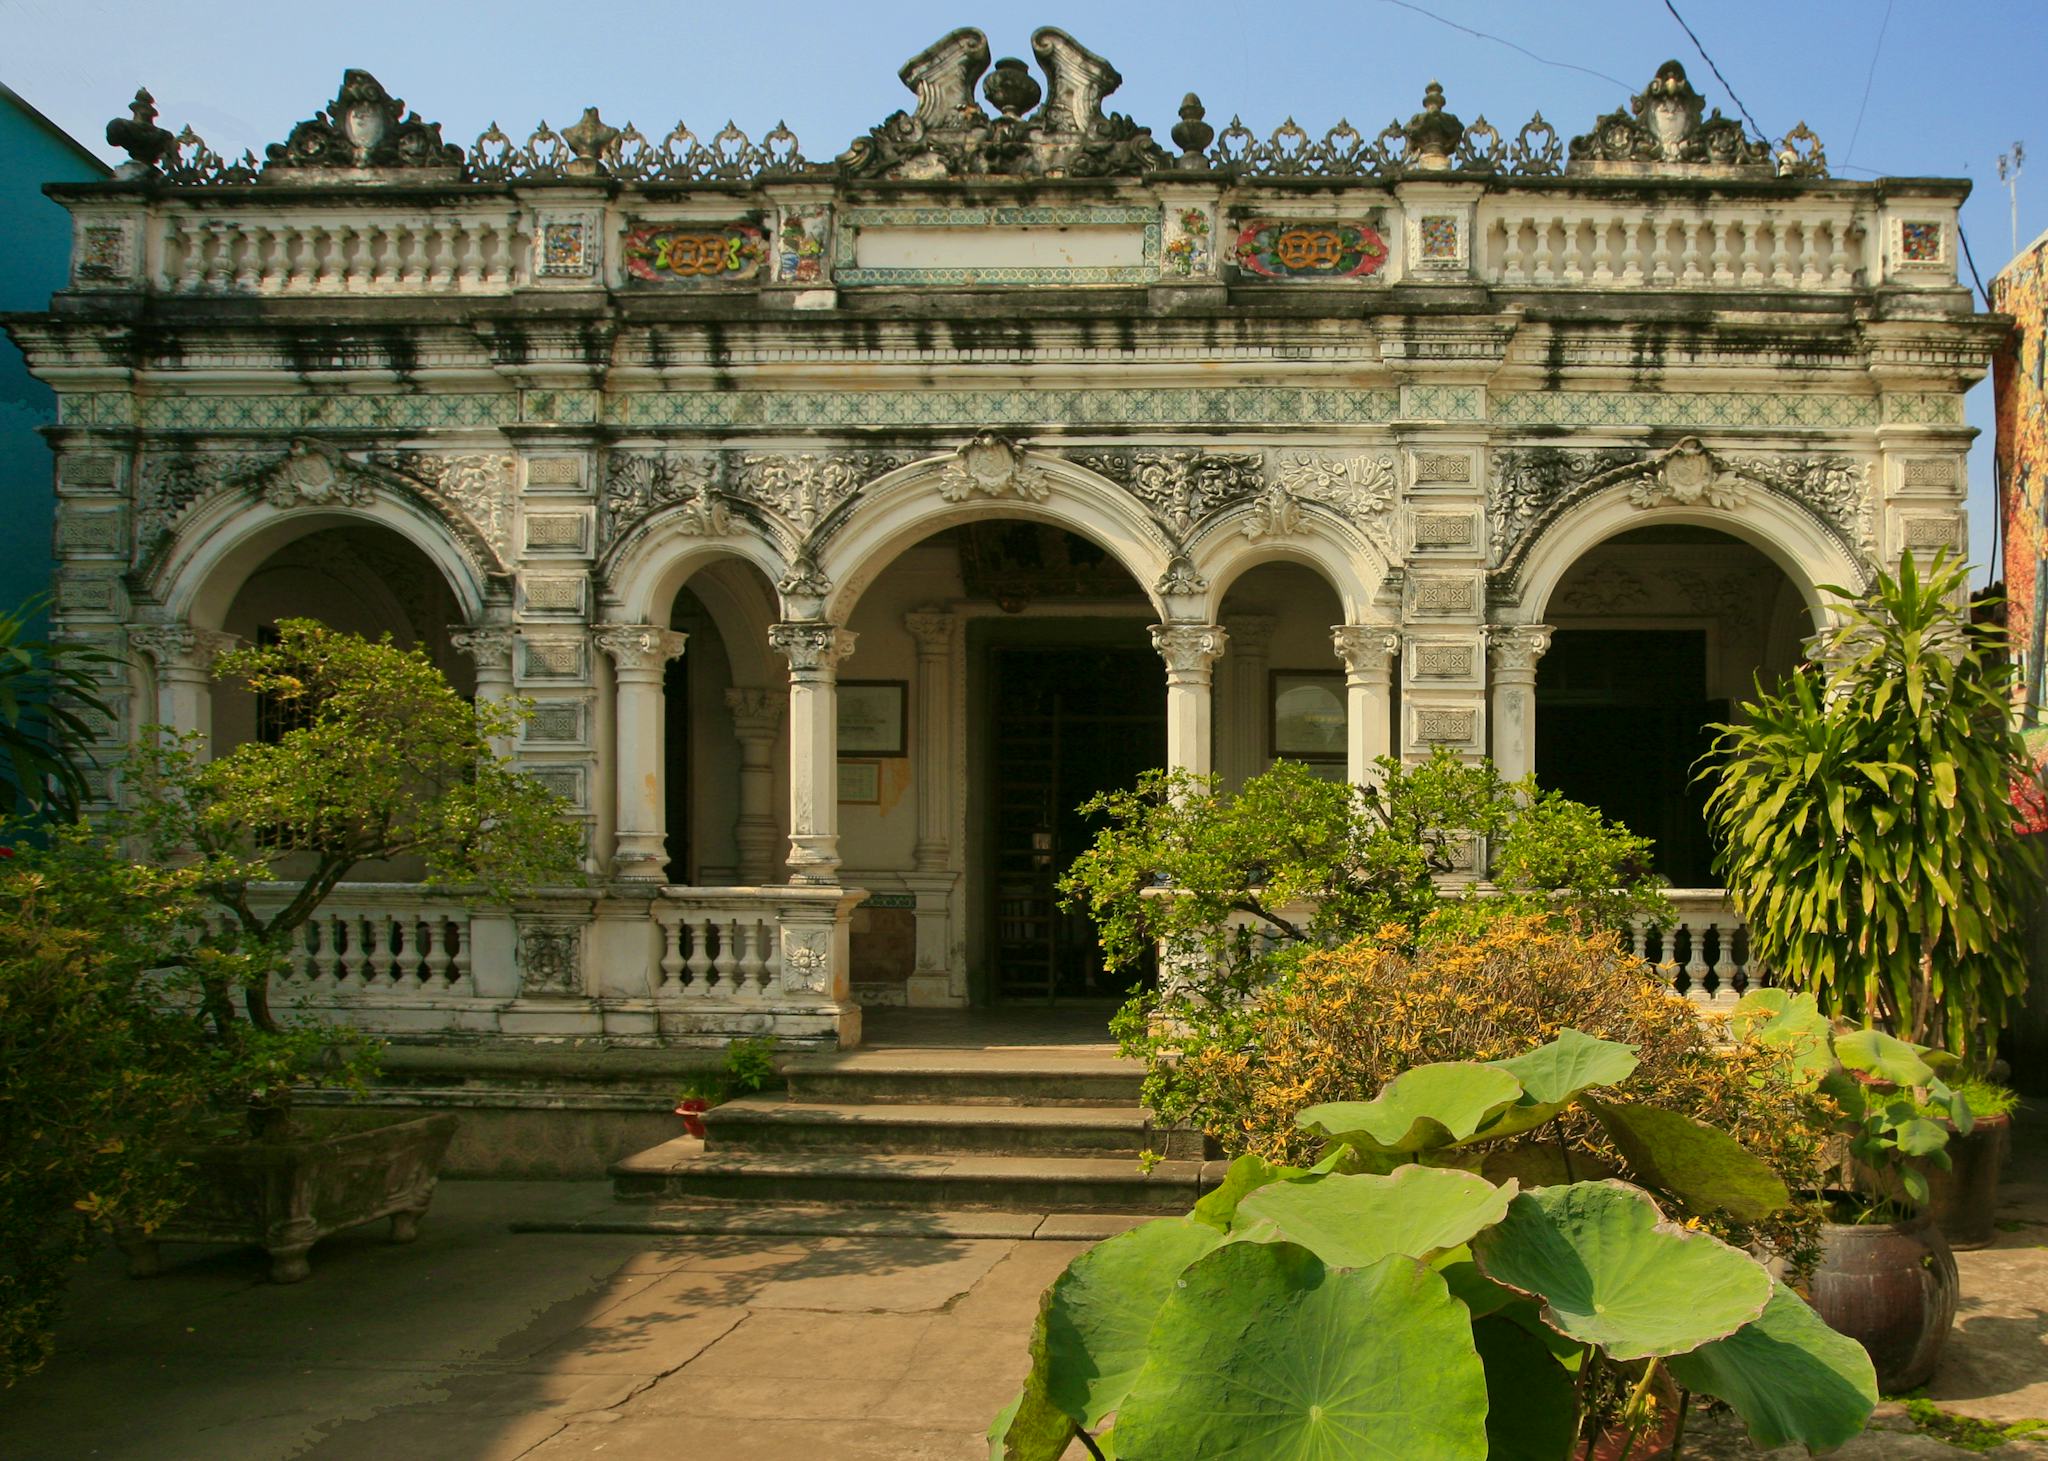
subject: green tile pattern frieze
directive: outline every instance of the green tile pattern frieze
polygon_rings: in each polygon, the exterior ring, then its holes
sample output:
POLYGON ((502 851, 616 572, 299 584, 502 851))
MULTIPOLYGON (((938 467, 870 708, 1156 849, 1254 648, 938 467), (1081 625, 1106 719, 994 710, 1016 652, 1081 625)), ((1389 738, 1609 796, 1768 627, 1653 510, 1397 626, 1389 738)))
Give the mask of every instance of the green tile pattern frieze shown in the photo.
POLYGON ((769 391, 622 393, 607 397, 606 419, 612 424, 637 428, 853 427, 1102 426, 1133 425, 1346 425, 1386 423, 1397 417, 1399 392, 1389 389, 1315 389, 1286 387, 1190 388, 1167 387, 1088 391, 1034 389, 835 392, 769 391))
POLYGON ((1835 429, 1874 427, 1880 422, 1878 397, 1837 393, 1544 391, 1540 392, 1494 392, 1489 399, 1491 421, 1507 425, 1641 426, 1742 429, 1803 428, 1835 429))

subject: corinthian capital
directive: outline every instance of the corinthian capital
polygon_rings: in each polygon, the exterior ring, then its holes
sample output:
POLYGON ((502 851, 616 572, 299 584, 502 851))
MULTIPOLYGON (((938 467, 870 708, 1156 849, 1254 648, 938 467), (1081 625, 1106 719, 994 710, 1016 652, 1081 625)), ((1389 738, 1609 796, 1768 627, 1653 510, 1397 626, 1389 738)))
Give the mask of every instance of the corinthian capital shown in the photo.
POLYGON ((239 637, 221 631, 198 629, 184 624, 133 625, 125 632, 130 650, 148 656, 159 670, 187 670, 209 673, 218 656, 237 646, 239 637))
POLYGON ((1399 634, 1389 627, 1380 625, 1337 625, 1331 629, 1333 647, 1349 674, 1386 681, 1391 675, 1392 662, 1400 652, 1401 642, 1399 634))
POLYGON ((1549 625, 1506 625, 1488 627, 1485 632, 1489 661, 1495 672, 1533 673, 1536 664, 1549 647, 1553 631, 1549 625))
POLYGON ((619 671, 657 671, 668 661, 682 655, 687 642, 687 635, 651 625, 607 625, 596 626, 593 635, 594 642, 609 656, 619 671))
POLYGON ((1221 625, 1152 625, 1150 629, 1151 640, 1172 674, 1208 674, 1214 663, 1224 652, 1229 637, 1221 625))
POLYGON ((802 674, 830 673, 839 662, 853 652, 857 635, 831 624, 820 622, 785 622, 772 625, 769 631, 770 645, 789 662, 792 671, 802 674))
POLYGON ((509 628, 450 626, 449 641, 457 651, 471 656, 480 671, 497 670, 510 673, 515 636, 509 628))

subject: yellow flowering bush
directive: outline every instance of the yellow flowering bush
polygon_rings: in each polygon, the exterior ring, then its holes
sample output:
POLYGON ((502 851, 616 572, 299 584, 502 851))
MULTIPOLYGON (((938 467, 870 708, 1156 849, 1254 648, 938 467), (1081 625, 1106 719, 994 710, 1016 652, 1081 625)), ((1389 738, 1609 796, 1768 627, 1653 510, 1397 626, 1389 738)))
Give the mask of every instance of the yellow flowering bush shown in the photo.
MULTIPOLYGON (((1822 1140, 1780 1054, 1751 1040, 1731 1043, 1611 933, 1519 911, 1477 920, 1466 915, 1425 925, 1419 941, 1397 926, 1329 951, 1307 952, 1228 1017, 1181 1033, 1173 1083, 1181 1098, 1180 1118, 1198 1125, 1232 1155, 1254 1152, 1276 1162, 1314 1161, 1317 1142, 1294 1122, 1297 1111, 1318 1103, 1362 1099, 1410 1068, 1439 1061, 1504 1059, 1519 1055, 1569 1029, 1635 1046, 1642 1062, 1626 1088, 1630 1098, 1712 1121, 1773 1167, 1795 1192, 1819 1187, 1822 1140)), ((1813 1260, 1817 1217, 1802 1207, 1749 1231, 1710 1214, 1689 1214, 1732 1242, 1762 1241, 1801 1269, 1813 1260)), ((1629 1168, 1595 1123, 1571 1113, 1558 1133, 1587 1167, 1629 1168)))

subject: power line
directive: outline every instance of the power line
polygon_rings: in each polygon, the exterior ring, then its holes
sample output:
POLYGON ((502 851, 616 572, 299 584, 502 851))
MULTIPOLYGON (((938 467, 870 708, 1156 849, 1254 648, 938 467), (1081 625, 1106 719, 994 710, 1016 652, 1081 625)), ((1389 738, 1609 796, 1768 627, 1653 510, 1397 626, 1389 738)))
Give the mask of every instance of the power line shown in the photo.
POLYGON ((1893 7, 1893 0, 1887 0, 1886 10, 1877 37, 1866 78, 1866 82, 1859 109, 1845 158, 1853 158, 1870 95, 1876 66, 1878 62, 1893 7))
POLYGON ((1759 139, 1768 140, 1762 128, 1757 124, 1689 25, 1675 7, 1672 0, 1664 0, 1667 9, 1678 22, 1708 65, 1716 79, 1734 102, 1751 128, 1759 139))
POLYGON ((1514 42, 1497 35, 1475 29, 1444 17, 1408 0, 1382 0, 1382 2, 1407 10, 1473 37, 1502 45, 1544 65, 1578 72, 1600 78, 1620 88, 1626 94, 1634 89, 1632 85, 1606 73, 1572 63, 1562 62, 1541 56, 1514 42))

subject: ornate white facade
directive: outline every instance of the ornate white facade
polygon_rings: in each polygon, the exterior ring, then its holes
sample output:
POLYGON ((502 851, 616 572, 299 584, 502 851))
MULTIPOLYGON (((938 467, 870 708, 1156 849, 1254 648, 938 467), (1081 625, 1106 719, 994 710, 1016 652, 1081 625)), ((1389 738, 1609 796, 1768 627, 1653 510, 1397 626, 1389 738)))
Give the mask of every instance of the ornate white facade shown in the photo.
POLYGON ((514 755, 588 826, 592 882, 503 915, 383 882, 337 896, 293 981, 310 1004, 398 1034, 690 1041, 773 1027, 796 1043, 857 1041, 862 997, 940 1006, 982 997, 999 907, 990 658, 1007 645, 1152 644, 1161 658, 1165 760, 1239 779, 1283 749, 1272 700, 1287 673, 1339 684, 1343 775, 1440 745, 1541 774, 1542 661, 1555 636, 1595 627, 1701 636, 1708 701, 1795 657, 1826 583, 1855 584, 1905 550, 1963 546, 1964 390, 1982 374, 1995 332, 1955 279, 1957 180, 1832 181, 1809 133, 1766 146, 1702 109, 1680 71, 1564 148, 1540 117, 1512 140, 1447 113, 1441 91, 1383 135, 1214 132, 1191 96, 1169 150, 1101 105, 1117 73, 1057 30, 1033 37, 1050 96, 1020 63, 995 66, 978 31, 955 32, 903 68, 917 101, 830 163, 807 163, 788 135, 649 138, 602 122, 456 149, 362 73, 263 163, 227 164, 138 105, 116 181, 51 188, 76 219, 73 287, 9 327, 59 399, 57 613, 63 634, 135 654, 109 745, 157 720, 229 743, 256 733, 253 706, 209 685, 218 647, 292 612, 422 643, 464 688, 534 704, 514 755), (880 753, 843 755, 840 681, 902 687, 900 726, 866 726, 880 753), (1053 563, 1067 537, 1032 538, 995 566, 1038 592, 991 590, 989 524, 1048 524, 1105 556, 1053 563))

